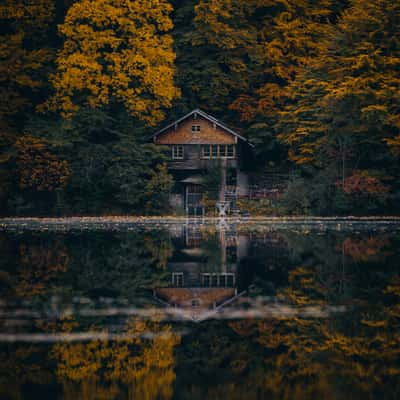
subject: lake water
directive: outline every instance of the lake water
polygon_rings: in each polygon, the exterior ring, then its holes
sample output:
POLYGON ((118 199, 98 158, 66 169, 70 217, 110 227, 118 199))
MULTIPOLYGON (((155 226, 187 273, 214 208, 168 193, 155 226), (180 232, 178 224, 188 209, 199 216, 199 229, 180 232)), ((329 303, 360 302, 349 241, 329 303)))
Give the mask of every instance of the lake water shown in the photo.
POLYGON ((400 227, 395 224, 377 224, 255 224, 197 223, 104 225, 40 226, 32 224, 3 226, 0 235, 0 275, 1 293, 0 316, 0 399, 330 399, 399 399, 400 392, 400 227))

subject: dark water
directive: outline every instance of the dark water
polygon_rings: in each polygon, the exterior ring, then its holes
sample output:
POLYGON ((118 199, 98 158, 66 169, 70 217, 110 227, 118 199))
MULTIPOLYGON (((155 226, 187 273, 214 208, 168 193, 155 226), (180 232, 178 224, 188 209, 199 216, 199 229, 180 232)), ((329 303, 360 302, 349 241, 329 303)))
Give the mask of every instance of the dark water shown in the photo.
POLYGON ((400 399, 400 231, 388 227, 324 229, 312 227, 226 226, 176 224, 170 227, 134 226, 125 229, 13 231, 0 232, 0 275, 1 293, 0 316, 0 398, 9 399, 331 399, 400 399))

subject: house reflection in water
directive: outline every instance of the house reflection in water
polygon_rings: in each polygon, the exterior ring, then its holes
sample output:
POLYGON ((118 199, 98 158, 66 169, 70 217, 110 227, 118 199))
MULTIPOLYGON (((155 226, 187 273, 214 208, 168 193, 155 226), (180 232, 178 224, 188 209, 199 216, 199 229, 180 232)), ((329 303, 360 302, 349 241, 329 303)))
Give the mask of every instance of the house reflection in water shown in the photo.
POLYGON ((167 265, 171 275, 171 282, 169 286, 156 288, 153 293, 157 299, 171 307, 180 308, 183 316, 195 321, 200 321, 206 319, 223 307, 233 302, 244 293, 238 293, 237 271, 240 261, 247 255, 248 247, 248 240, 246 236, 239 236, 230 230, 220 229, 218 233, 218 241, 212 241, 203 238, 199 226, 186 226, 184 233, 184 243, 167 265))

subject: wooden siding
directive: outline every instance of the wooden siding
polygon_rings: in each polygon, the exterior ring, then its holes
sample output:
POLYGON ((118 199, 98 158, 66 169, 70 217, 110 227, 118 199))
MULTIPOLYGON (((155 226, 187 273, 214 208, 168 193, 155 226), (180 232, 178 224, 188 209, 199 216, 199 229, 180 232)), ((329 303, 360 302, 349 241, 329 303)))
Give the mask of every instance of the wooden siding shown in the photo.
MULTIPOLYGON (((200 170, 204 169, 213 168, 216 164, 211 160, 207 160, 199 159, 197 160, 172 160, 167 163, 169 169, 174 170, 200 170)), ((227 160, 227 168, 237 168, 237 160, 233 159, 231 160, 227 160)))
POLYGON ((237 141, 237 137, 217 126, 214 127, 213 123, 199 116, 199 117, 195 119, 191 117, 179 124, 176 129, 173 127, 155 138, 155 144, 231 144, 235 144, 237 141), (200 125, 200 132, 193 133, 191 129, 193 125, 200 125))
POLYGON ((158 288, 154 290, 158 296, 166 301, 170 304, 175 304, 180 307, 186 308, 187 307, 192 308, 192 300, 197 299, 200 301, 199 308, 211 308, 215 305, 217 305, 235 296, 236 293, 234 288, 158 288))

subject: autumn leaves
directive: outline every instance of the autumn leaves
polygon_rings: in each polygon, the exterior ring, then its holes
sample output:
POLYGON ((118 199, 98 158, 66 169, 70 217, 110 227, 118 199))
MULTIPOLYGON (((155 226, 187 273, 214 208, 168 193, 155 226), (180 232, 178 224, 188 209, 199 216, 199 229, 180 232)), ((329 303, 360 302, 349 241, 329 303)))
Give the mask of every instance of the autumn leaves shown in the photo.
POLYGON ((180 93, 173 83, 175 54, 172 48, 172 36, 166 32, 172 29, 172 22, 169 15, 173 9, 167 1, 152 1, 148 0, 136 1, 123 0, 113 1, 84 0, 75 3, 70 7, 63 23, 59 26, 59 30, 64 39, 64 44, 56 59, 57 69, 51 78, 55 94, 48 100, 47 105, 50 110, 60 111, 63 116, 70 117, 83 104, 94 108, 117 101, 123 105, 130 114, 153 125, 164 118, 163 109, 171 107, 173 101, 180 93))

